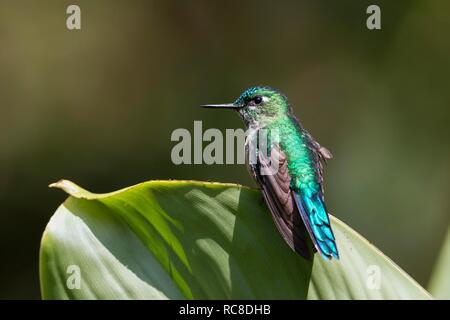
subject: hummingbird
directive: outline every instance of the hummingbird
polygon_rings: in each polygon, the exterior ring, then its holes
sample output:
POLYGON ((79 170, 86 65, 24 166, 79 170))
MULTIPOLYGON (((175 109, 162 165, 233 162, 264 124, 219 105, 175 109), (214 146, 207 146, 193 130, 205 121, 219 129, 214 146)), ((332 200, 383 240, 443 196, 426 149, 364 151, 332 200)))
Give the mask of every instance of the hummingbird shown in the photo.
POLYGON ((266 147, 270 149, 265 152, 260 152, 260 148, 266 148, 257 142, 256 153, 256 161, 247 161, 254 154, 249 154, 253 148, 248 147, 250 139, 246 139, 245 148, 248 170, 260 187, 263 197, 278 230, 283 238, 292 249, 306 259, 310 260, 316 250, 326 259, 339 259, 339 255, 334 234, 331 226, 328 212, 324 202, 323 167, 327 160, 332 158, 331 152, 316 141, 295 116, 286 96, 276 89, 265 86, 256 86, 245 90, 234 102, 225 104, 208 104, 201 107, 231 109, 237 111, 242 119, 247 130, 248 137, 264 130, 269 137, 266 147), (270 164, 276 163, 277 168, 268 174, 264 174, 264 170, 270 164))

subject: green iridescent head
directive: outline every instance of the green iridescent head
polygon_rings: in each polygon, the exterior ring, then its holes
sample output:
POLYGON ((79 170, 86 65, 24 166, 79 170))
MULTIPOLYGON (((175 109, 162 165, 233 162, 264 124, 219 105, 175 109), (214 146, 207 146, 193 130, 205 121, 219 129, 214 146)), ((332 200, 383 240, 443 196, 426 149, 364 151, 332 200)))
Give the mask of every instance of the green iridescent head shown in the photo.
POLYGON ((233 103, 218 105, 204 105, 204 107, 211 108, 228 108, 237 110, 240 114, 247 125, 258 124, 264 122, 268 122, 279 117, 287 114, 290 110, 289 104, 286 96, 281 93, 277 90, 270 87, 262 86, 252 87, 244 91, 233 103))

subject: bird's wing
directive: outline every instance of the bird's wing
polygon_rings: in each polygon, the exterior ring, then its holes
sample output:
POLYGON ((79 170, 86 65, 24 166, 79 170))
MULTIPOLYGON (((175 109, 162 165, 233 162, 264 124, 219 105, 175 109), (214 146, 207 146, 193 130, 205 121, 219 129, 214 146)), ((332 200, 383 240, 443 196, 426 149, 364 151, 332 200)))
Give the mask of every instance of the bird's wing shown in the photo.
POLYGON ((262 152, 257 153, 258 160, 256 164, 248 164, 250 171, 260 186, 266 203, 270 211, 276 226, 284 239, 292 249, 308 260, 311 259, 311 254, 312 246, 309 246, 308 233, 303 222, 295 201, 293 192, 290 187, 291 178, 288 171, 286 155, 276 144, 270 149, 270 155, 266 155, 262 152), (261 174, 268 171, 273 163, 278 163, 278 171, 273 174, 261 174))

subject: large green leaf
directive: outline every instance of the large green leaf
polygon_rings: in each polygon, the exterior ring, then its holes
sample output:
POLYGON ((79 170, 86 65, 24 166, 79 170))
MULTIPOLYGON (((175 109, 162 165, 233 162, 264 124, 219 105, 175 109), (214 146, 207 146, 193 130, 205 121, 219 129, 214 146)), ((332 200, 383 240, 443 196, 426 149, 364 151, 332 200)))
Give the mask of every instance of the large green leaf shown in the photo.
POLYGON ((41 291, 44 299, 167 299, 191 298, 200 299, 249 298, 286 299, 429 299, 429 294, 390 260, 358 234, 334 217, 332 222, 341 256, 339 261, 325 261, 317 254, 313 262, 309 262, 290 250, 277 231, 258 191, 232 184, 207 183, 190 181, 151 181, 109 194, 92 194, 68 181, 61 181, 51 186, 62 188, 71 195, 57 210, 47 226, 42 239, 40 263, 41 291), (79 289, 75 284, 74 279, 81 279, 79 289))
POLYGON ((450 228, 442 248, 431 278, 429 286, 429 289, 433 296, 439 299, 450 299, 450 228))

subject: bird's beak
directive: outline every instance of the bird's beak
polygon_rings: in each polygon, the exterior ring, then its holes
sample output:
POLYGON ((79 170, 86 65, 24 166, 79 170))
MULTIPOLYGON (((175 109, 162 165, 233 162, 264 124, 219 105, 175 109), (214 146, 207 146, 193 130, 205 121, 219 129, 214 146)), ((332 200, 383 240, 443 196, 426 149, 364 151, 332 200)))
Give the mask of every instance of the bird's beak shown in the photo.
POLYGON ((201 107, 206 108, 215 108, 232 109, 239 109, 237 108, 241 107, 233 103, 229 103, 227 104, 213 104, 201 105, 201 107))

